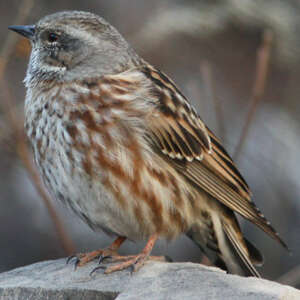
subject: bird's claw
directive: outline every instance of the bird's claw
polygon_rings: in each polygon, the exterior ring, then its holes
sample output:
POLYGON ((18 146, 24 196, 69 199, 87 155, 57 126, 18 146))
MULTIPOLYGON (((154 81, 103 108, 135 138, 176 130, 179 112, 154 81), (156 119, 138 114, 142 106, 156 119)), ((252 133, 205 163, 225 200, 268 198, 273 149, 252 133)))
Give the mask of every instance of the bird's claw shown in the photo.
POLYGON ((112 255, 104 255, 102 254, 99 256, 98 265, 102 264, 105 259, 112 258, 112 255))
POLYGON ((89 274, 91 276, 96 272, 101 269, 102 269, 106 270, 107 268, 108 267, 101 265, 99 265, 93 269, 89 274))
POLYGON ((78 265, 80 262, 80 258, 76 255, 72 255, 68 257, 66 261, 66 264, 69 264, 73 262, 74 260, 74 271, 77 269, 78 265))
POLYGON ((80 258, 76 257, 74 264, 74 270, 75 272, 80 262, 80 258))
POLYGON ((67 258, 66 263, 67 264, 69 264, 73 259, 77 257, 76 255, 71 255, 67 258))

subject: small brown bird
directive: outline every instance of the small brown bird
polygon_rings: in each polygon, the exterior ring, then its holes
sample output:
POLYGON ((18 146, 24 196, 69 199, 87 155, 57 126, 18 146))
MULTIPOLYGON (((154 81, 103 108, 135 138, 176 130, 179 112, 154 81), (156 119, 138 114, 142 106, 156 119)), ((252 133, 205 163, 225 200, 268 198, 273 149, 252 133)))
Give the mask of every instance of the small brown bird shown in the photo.
POLYGON ((27 92, 25 104, 25 128, 33 148, 35 160, 45 184, 53 196, 64 202, 95 231, 101 230, 118 238, 110 247, 77 256, 79 266, 95 258, 112 256, 116 264, 105 269, 106 274, 132 266, 136 271, 149 257, 157 238, 173 239, 184 233, 195 242, 213 263, 232 273, 248 276, 260 276, 254 266, 262 263, 262 257, 257 249, 242 235, 235 212, 254 223, 285 247, 284 243, 252 201, 248 185, 219 141, 203 122, 185 97, 167 76, 140 58, 113 26, 100 17, 88 12, 68 11, 46 16, 35 25, 9 27, 32 41, 32 51, 25 81, 27 92), (117 255, 117 250, 126 239, 135 240, 148 240, 146 247, 139 255, 123 257, 117 255))

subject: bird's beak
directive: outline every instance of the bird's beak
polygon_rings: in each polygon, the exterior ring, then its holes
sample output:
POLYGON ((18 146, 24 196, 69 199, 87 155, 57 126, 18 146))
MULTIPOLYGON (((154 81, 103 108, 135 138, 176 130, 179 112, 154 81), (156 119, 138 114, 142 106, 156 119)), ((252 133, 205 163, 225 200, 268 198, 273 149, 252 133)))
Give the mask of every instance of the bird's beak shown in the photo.
POLYGON ((33 25, 19 25, 21 26, 15 25, 17 26, 10 26, 7 28, 18 33, 27 38, 31 40, 33 37, 35 33, 35 26, 33 25))

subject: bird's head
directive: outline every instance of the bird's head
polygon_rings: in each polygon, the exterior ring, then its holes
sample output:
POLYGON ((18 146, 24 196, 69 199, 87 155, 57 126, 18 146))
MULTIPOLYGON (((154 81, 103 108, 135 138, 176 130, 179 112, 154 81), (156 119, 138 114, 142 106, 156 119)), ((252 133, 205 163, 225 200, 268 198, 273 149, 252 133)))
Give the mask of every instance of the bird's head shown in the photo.
POLYGON ((123 71, 139 63, 139 58, 117 30, 102 18, 91 13, 78 11, 67 11, 57 13, 44 17, 36 25, 16 26, 9 26, 10 29, 22 35, 30 40, 32 45, 31 56, 25 81, 28 85, 36 81, 49 80, 55 80, 68 81, 101 76, 107 74, 112 74, 123 71))

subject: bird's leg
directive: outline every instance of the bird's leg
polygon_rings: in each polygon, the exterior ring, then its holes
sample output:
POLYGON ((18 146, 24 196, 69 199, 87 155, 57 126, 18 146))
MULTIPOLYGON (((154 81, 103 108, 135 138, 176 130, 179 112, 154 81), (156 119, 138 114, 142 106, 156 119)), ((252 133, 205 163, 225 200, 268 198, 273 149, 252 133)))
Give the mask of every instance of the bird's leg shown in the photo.
POLYGON ((68 264, 72 259, 76 259, 75 263, 75 267, 84 265, 98 257, 100 258, 100 262, 104 259, 108 257, 118 256, 117 250, 119 249, 122 244, 126 239, 126 237, 118 237, 110 246, 104 249, 100 249, 95 251, 85 253, 81 253, 74 256, 69 257, 67 261, 68 264))
POLYGON ((140 269, 148 259, 154 260, 165 261, 166 261, 165 257, 151 256, 150 255, 155 243, 158 239, 158 235, 154 233, 149 239, 145 247, 140 254, 136 255, 124 256, 113 256, 112 259, 114 261, 125 261, 109 267, 99 266, 95 268, 92 272, 93 273, 99 269, 105 269, 105 274, 108 274, 113 272, 122 270, 128 268, 132 268, 133 273, 134 272, 140 269))

